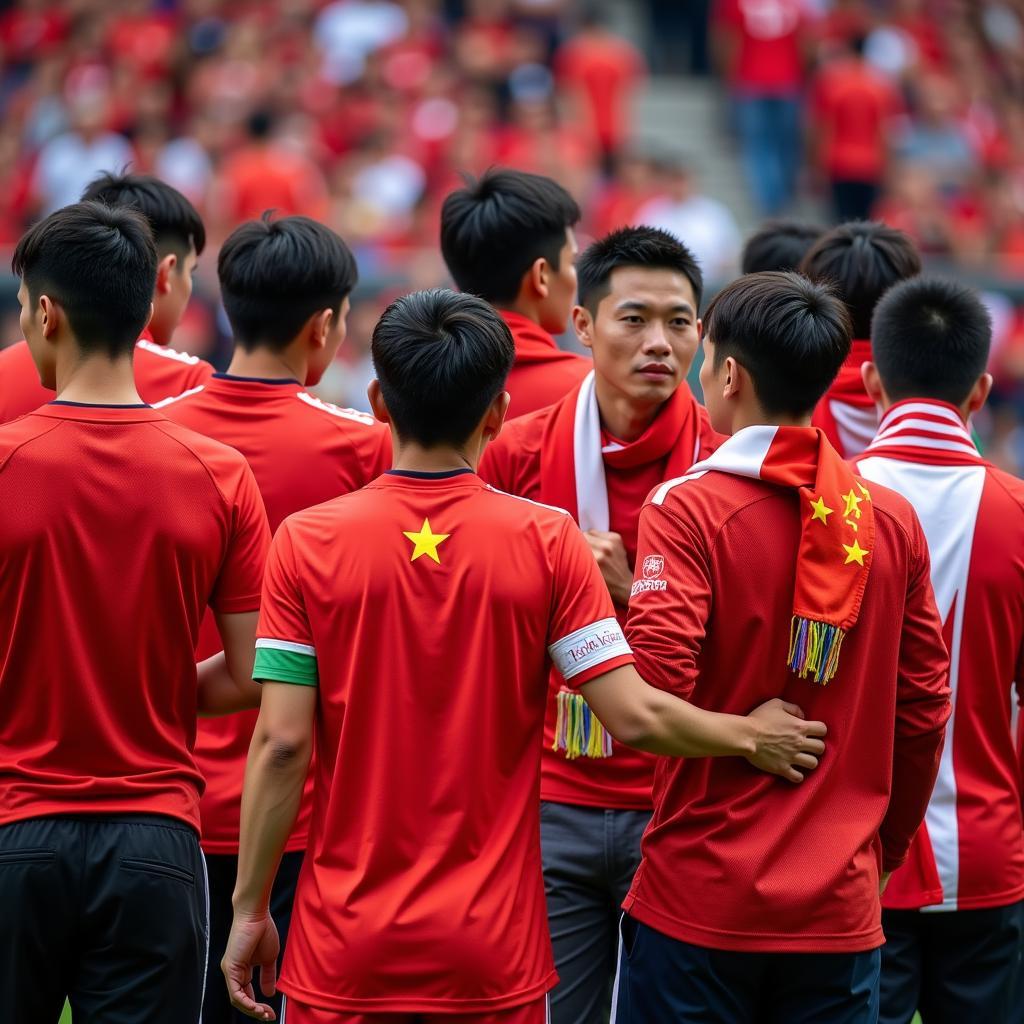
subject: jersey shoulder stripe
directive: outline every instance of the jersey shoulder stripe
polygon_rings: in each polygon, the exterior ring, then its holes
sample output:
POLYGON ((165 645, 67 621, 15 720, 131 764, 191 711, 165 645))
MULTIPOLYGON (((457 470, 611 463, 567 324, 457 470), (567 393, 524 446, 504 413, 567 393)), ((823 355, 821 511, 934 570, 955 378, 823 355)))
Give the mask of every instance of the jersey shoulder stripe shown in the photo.
POLYGON ((145 339, 139 339, 136 346, 154 355, 188 365, 197 365, 202 361, 199 357, 151 342, 145 339))
POLYGON ((485 484, 485 489, 493 493, 520 501, 525 502, 537 507, 541 508, 567 516, 571 514, 566 509, 536 501, 522 496, 503 491, 489 484, 485 484))
POLYGON ((319 398, 306 392, 299 392, 296 396, 299 400, 311 407, 327 413, 338 418, 343 419, 369 427, 374 425, 378 422, 374 417, 366 413, 353 409, 340 407, 319 398))
POLYGON ((179 401, 201 392, 205 389, 205 385, 199 385, 186 390, 178 395, 166 398, 152 404, 152 409, 161 409, 179 401))

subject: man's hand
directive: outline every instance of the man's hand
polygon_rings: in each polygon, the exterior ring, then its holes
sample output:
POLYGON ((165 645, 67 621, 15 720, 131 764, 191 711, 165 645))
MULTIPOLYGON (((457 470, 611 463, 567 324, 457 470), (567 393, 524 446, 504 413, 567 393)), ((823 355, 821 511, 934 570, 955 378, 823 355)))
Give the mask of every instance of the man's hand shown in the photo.
POLYGON ((588 530, 584 534, 598 565, 613 600, 617 605, 626 606, 629 600, 633 579, 633 571, 630 566, 621 535, 611 532, 588 530))
POLYGON ((255 966, 260 967, 260 988, 264 996, 273 996, 276 991, 277 960, 280 952, 280 942, 276 926, 267 910, 260 914, 244 914, 236 911, 221 967, 225 977, 231 1002, 234 1007, 251 1018, 265 1021, 276 1020, 276 1015, 270 1006, 256 1001, 252 982, 255 966))
POLYGON ((763 771, 779 775, 796 784, 804 779, 803 771, 817 768, 819 758, 826 748, 820 737, 826 736, 826 725, 821 722, 807 722, 799 707, 775 698, 758 707, 748 716, 755 726, 756 753, 746 756, 749 762, 763 771))

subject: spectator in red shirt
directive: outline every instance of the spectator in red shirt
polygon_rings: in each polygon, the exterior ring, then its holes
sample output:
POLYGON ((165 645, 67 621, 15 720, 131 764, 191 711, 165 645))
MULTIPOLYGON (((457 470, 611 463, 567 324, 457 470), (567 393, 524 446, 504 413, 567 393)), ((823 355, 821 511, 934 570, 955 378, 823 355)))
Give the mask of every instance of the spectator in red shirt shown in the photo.
POLYGON ((818 165, 830 186, 835 214, 839 221, 866 219, 877 197, 886 169, 888 142, 893 119, 901 111, 902 103, 893 84, 863 59, 864 39, 861 35, 852 42, 844 55, 822 68, 812 86, 810 110, 814 149, 818 165))
POLYGON ((595 12, 588 12, 579 31, 563 44, 555 56, 555 77, 581 112, 581 122, 588 125, 608 169, 628 136, 632 98, 645 73, 644 58, 634 47, 609 30, 595 12))
POLYGON ((793 199, 801 156, 799 121, 801 88, 803 83, 806 21, 802 0, 718 0, 715 16, 720 57, 734 98, 745 170, 751 190, 765 215, 775 215, 793 199))

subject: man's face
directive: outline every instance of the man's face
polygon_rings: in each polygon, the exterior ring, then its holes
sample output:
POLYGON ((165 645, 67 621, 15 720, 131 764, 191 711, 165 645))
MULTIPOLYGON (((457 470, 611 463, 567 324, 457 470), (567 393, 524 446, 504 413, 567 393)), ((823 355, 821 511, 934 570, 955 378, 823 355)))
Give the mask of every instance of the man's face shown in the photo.
POLYGON ((575 263, 578 252, 578 247, 573 230, 569 227, 566 231, 566 240, 560 251, 558 269, 549 266, 548 293, 543 305, 541 326, 550 333, 557 335, 565 331, 576 298, 577 278, 575 263))
POLYGON ((670 398, 688 373, 700 341, 701 329, 693 287, 686 276, 675 270, 634 267, 622 267, 611 272, 608 295, 602 298, 593 317, 584 309, 578 309, 576 323, 582 342, 592 349, 597 374, 639 406, 648 407, 658 405, 670 398))
POLYGON ((18 292, 18 298, 21 308, 19 322, 22 333, 28 345, 43 386, 54 389, 56 385, 55 362, 52 347, 45 338, 43 322, 43 311, 38 300, 33 303, 26 285, 22 280, 18 292))

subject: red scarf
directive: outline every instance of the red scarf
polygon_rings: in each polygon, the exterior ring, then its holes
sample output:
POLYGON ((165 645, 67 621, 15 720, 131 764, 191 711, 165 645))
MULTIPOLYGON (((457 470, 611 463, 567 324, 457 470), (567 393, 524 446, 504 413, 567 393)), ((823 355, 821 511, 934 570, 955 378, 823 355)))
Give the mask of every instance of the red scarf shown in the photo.
POLYGON ((972 465, 984 462, 957 408, 947 403, 932 399, 909 399, 894 404, 883 417, 876 436, 860 458, 879 457, 937 465, 972 465))
POLYGON ((817 428, 752 426, 738 432, 681 480, 667 482, 651 499, 660 505, 671 487, 712 471, 730 473, 796 489, 799 500, 801 525, 788 662, 791 669, 803 678, 813 676, 821 685, 830 681, 837 671, 842 642, 847 632, 857 621, 870 568, 874 539, 873 512, 869 492, 817 428))
MULTIPOLYGON (((591 370, 581 383, 556 405, 546 427, 541 450, 540 501, 568 510, 583 530, 608 531, 611 523, 604 466, 628 468, 666 459, 665 476, 679 475, 689 469, 698 457, 701 427, 700 408, 684 381, 662 407, 648 429, 634 442, 603 444, 599 410, 595 390, 595 373, 591 370)), ((579 693, 562 686, 558 694, 554 750, 564 750, 568 760, 582 756, 597 758, 613 756, 612 739, 579 693)))
POLYGON ((665 477, 678 476, 688 471, 698 457, 701 425, 699 406, 686 383, 682 382, 643 434, 632 443, 603 445, 595 388, 595 374, 592 370, 578 386, 557 404, 546 428, 541 453, 540 478, 540 498, 544 503, 567 509, 583 530, 609 531, 609 511, 604 467, 627 468, 667 459, 665 477))
POLYGON ((861 373, 861 364, 872 360, 871 342, 867 340, 853 340, 849 354, 842 365, 836 378, 828 390, 826 397, 840 401, 858 408, 875 408, 875 403, 866 392, 861 373))

